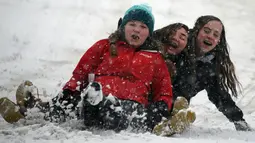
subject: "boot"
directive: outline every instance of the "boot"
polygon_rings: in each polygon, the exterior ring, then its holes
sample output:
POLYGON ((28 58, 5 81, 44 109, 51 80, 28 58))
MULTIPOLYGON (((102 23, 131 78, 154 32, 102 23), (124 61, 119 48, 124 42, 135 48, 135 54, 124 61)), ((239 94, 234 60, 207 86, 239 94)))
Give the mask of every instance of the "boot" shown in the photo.
POLYGON ((103 98, 102 87, 100 84, 101 83, 94 82, 90 82, 89 84, 84 90, 81 94, 82 99, 80 103, 78 104, 79 118, 80 119, 84 120, 84 125, 88 127, 99 126, 99 121, 100 119, 98 117, 99 108, 99 104, 104 104, 102 103, 104 96, 103 98))
POLYGON ((34 86, 32 82, 27 80, 28 81, 25 81, 19 85, 16 91, 16 98, 17 106, 18 104, 21 108, 25 109, 29 108, 33 108, 35 106, 36 102, 41 101, 40 99, 35 97, 35 93, 36 94, 38 95, 38 91, 36 87, 34 86))
POLYGON ((175 134, 179 134, 183 132, 186 128, 190 126, 190 124, 194 122, 196 118, 196 116, 194 112, 190 110, 182 109, 184 110, 181 110, 170 119, 168 120, 166 120, 159 124, 154 127, 153 132, 154 133, 157 135, 166 136, 171 136, 175 134))
POLYGON ((28 108, 32 108, 42 103, 40 99, 35 97, 36 93, 39 97, 38 90, 33 84, 31 81, 26 80, 19 85, 16 91, 16 100, 17 104, 16 104, 7 98, 1 98, 1 106, 0 104, 1 110, 1 114, 6 121, 10 123, 13 123, 18 121, 19 119, 24 118, 28 108))
POLYGON ((22 118, 24 118, 24 114, 23 116, 20 111, 21 108, 16 104, 6 97, 4 97, 0 99, 0 113, 6 122, 10 123, 14 123, 21 119, 22 118))
POLYGON ((33 89, 37 89, 32 83, 31 81, 25 81, 19 85, 17 90, 16 91, 16 100, 17 104, 16 104, 7 98, 5 97, 0 99, 0 112, 3 117, 8 123, 12 123, 16 122, 20 119, 25 117, 25 113, 27 110, 27 108, 33 108, 35 105, 37 101, 40 101, 30 92, 35 90, 33 89))
POLYGON ((186 98, 185 98, 181 96, 179 97, 177 97, 175 101, 173 106, 173 110, 171 114, 172 114, 172 116, 179 112, 180 110, 184 109, 188 109, 189 105, 189 104, 186 98))
POLYGON ((95 82, 91 82, 82 93, 83 98, 92 105, 94 106, 99 104, 103 99, 102 87, 100 83, 95 82))
MULTIPOLYGON (((162 122, 154 127, 153 132, 158 135, 170 136, 176 133, 172 128, 171 130, 172 126, 170 129, 168 129, 169 127, 168 123, 169 124, 172 122, 173 122, 172 124, 177 122, 176 117, 180 117, 178 116, 182 115, 179 111, 188 109, 189 105, 189 104, 186 98, 185 98, 181 96, 179 96, 179 98, 178 96, 174 102, 173 109, 171 113, 171 118, 168 120, 166 120, 162 122), (177 115, 175 114, 180 113, 177 115), (172 119, 173 121, 171 121, 172 119), (165 133, 166 132, 168 133, 165 133)), ((190 112, 187 117, 192 118, 192 116, 190 116, 190 112)), ((182 122, 181 120, 180 122, 182 122)))

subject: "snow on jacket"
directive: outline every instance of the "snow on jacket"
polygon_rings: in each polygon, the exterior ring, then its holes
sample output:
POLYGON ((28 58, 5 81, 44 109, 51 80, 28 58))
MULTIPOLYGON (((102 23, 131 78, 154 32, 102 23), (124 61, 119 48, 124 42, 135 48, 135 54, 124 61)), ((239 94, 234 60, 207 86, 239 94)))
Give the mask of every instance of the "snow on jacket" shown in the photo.
POLYGON ((160 101, 164 101, 168 105, 168 109, 171 109, 172 101, 172 92, 171 81, 169 73, 166 65, 163 58, 159 52, 145 51, 142 50, 136 51, 136 49, 132 47, 125 42, 121 41, 117 42, 116 45, 118 53, 118 57, 112 57, 109 50, 110 44, 108 39, 104 39, 97 42, 83 55, 78 64, 73 72, 73 76, 66 84, 63 89, 69 89, 73 91, 81 89, 81 90, 86 87, 89 73, 94 73, 96 77, 95 76, 95 81, 100 82, 102 86, 103 92, 106 96, 110 93, 120 99, 127 100, 132 100, 140 103, 146 106, 149 104, 149 95, 152 94, 152 102, 160 101))

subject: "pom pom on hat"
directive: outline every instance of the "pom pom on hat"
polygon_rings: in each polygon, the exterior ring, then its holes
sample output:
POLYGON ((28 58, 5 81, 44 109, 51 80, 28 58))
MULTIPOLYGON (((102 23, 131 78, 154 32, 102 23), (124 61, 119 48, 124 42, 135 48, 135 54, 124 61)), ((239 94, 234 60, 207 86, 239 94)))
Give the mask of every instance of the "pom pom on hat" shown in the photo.
POLYGON ((152 35, 154 28, 154 17, 152 13, 152 8, 149 6, 145 4, 141 4, 139 5, 135 5, 130 8, 126 11, 121 24, 121 28, 125 28, 124 27, 127 23, 128 22, 132 20, 135 20, 140 21, 147 25, 147 26, 149 29, 150 35, 152 35))

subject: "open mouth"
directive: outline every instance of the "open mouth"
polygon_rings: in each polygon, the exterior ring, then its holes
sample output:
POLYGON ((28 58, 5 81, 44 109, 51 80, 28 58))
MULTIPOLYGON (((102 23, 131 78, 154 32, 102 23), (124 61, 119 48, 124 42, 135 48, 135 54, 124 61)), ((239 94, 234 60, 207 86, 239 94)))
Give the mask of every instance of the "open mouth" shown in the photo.
POLYGON ((139 40, 141 38, 138 36, 133 34, 133 35, 130 36, 135 40, 139 40))
POLYGON ((208 46, 212 46, 212 44, 209 40, 205 39, 203 42, 204 44, 208 46))
POLYGON ((178 43, 177 43, 174 41, 170 41, 169 44, 169 46, 173 47, 174 49, 178 48, 178 43))

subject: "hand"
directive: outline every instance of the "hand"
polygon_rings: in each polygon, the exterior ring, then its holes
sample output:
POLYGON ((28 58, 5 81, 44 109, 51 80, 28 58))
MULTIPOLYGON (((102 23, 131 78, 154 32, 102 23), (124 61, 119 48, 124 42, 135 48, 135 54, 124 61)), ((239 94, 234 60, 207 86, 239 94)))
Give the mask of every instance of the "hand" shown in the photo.
POLYGON ((251 131, 252 130, 248 124, 245 120, 241 121, 234 122, 235 127, 237 131, 251 131))

